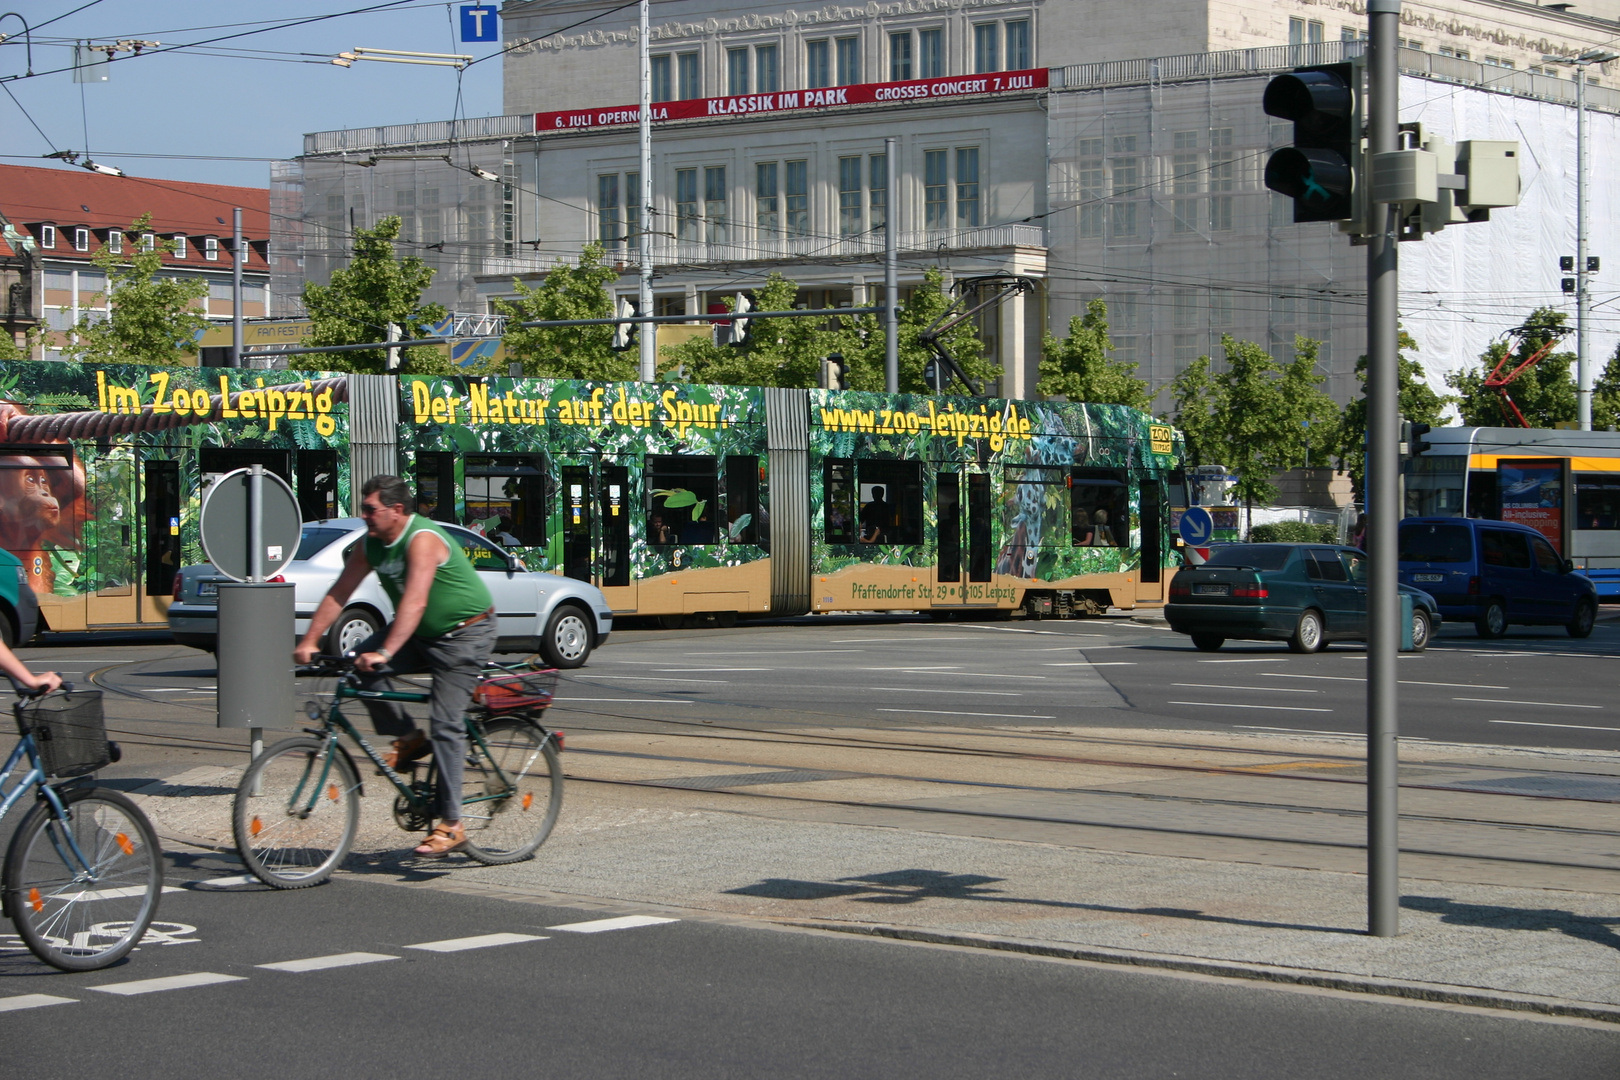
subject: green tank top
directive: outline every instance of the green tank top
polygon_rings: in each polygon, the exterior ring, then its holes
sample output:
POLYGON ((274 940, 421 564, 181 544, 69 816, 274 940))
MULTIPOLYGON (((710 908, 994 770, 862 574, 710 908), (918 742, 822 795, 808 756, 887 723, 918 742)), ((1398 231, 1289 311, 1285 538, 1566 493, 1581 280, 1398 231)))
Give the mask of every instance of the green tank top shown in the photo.
POLYGON ((479 577, 460 544, 436 523, 419 515, 412 515, 401 535, 390 545, 370 536, 366 538, 365 556, 397 610, 404 591, 407 567, 406 553, 413 537, 424 530, 436 534, 448 547, 449 557, 436 570, 422 619, 413 636, 423 638, 434 638, 444 635, 461 623, 491 608, 493 603, 488 587, 479 577))

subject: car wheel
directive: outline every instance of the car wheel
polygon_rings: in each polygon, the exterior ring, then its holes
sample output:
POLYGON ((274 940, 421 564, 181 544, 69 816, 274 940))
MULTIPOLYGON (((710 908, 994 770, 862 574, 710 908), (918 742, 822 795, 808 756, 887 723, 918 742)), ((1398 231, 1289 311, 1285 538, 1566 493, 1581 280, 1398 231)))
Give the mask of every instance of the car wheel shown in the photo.
POLYGON ((327 633, 325 651, 330 655, 340 656, 362 644, 382 628, 381 620, 367 608, 355 606, 344 609, 327 633))
POLYGON ((1588 599, 1580 601, 1577 606, 1574 617, 1566 628, 1570 636, 1576 638, 1587 638, 1593 631, 1597 612, 1595 603, 1588 599))
POLYGON ((1211 634, 1194 634, 1190 637, 1197 650, 1209 652, 1218 651, 1224 643, 1224 637, 1211 634))
POLYGON ((1504 606, 1501 601, 1492 599, 1476 621, 1476 630, 1479 637, 1486 638, 1500 638, 1506 635, 1508 625, 1504 606))
POLYGON ((1412 651, 1417 652, 1423 652, 1429 643, 1432 627, 1431 619, 1427 612, 1420 608, 1415 608, 1413 612, 1411 629, 1412 651))
POLYGON ((1314 653, 1323 646, 1323 626, 1320 614, 1314 610, 1308 609, 1301 614, 1294 633, 1288 643, 1291 650, 1297 653, 1314 653))
POLYGON ((593 634, 587 615, 577 607, 562 604, 549 617, 541 643, 541 652, 547 663, 558 669, 572 669, 584 665, 591 651, 593 634))

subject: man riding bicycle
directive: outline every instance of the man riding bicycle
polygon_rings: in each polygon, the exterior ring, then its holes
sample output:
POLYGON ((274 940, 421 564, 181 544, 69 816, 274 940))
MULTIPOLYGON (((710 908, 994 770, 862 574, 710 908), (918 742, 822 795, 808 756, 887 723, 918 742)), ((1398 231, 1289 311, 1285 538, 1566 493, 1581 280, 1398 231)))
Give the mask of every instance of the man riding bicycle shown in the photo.
POLYGON ((294 654, 297 664, 308 664, 318 651, 318 644, 365 576, 375 570, 396 611, 394 622, 361 645, 355 663, 363 689, 379 689, 389 684, 383 668, 397 674, 431 673, 430 737, 422 734, 398 702, 364 701, 378 734, 396 736, 393 753, 384 758, 392 769, 432 751, 438 770, 437 806, 439 823, 414 853, 429 856, 445 855, 466 844, 461 820, 461 790, 466 751, 464 716, 483 665, 496 644, 497 627, 491 595, 460 546, 432 520, 406 509, 413 504, 409 487, 397 476, 379 475, 364 482, 361 509, 368 537, 350 553, 341 574, 321 602, 294 654))

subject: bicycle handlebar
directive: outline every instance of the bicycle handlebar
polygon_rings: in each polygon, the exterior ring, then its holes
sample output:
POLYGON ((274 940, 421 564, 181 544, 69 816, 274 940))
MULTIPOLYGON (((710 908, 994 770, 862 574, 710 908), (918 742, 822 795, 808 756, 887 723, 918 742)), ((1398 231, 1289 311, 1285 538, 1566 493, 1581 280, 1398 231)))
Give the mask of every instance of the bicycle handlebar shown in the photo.
MULTIPOLYGON (((12 679, 14 690, 19 698, 26 699, 41 697, 50 692, 49 688, 39 687, 27 687, 19 684, 12 679)), ((62 681, 58 689, 65 694, 71 694, 74 688, 72 682, 62 681)))

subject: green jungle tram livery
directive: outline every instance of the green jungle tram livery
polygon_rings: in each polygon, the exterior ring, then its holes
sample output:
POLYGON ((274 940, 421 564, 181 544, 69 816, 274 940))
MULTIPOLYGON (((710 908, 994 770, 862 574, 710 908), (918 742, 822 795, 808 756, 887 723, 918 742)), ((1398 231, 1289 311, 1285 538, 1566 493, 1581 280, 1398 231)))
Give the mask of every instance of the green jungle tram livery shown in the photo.
POLYGON ((291 483, 306 521, 345 516, 357 500, 355 479, 393 471, 413 482, 420 514, 469 526, 511 551, 530 568, 593 581, 619 614, 732 621, 739 615, 875 610, 1068 615, 1162 601, 1176 559, 1168 533, 1174 509, 1185 505, 1181 436, 1145 413, 1121 406, 861 392, 489 377, 368 376, 243 369, 108 367, 23 362, 0 365, 0 545, 20 557, 48 630, 162 624, 178 567, 202 560, 196 519, 202 492, 221 474, 259 462, 291 483))

